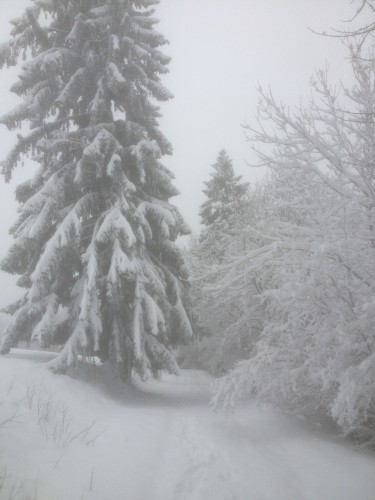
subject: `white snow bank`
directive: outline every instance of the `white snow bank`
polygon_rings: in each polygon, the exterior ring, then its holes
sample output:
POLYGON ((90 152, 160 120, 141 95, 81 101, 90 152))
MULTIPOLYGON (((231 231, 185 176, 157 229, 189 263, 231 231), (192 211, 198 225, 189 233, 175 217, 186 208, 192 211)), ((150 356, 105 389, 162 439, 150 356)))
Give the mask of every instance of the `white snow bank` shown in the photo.
POLYGON ((43 366, 52 354, 15 350, 8 356, 0 358, 0 476, 0 498, 8 499, 13 488, 14 500, 23 500, 28 497, 38 500, 245 500, 373 500, 375 496, 375 457, 354 451, 349 445, 336 442, 321 432, 309 430, 304 423, 277 415, 265 409, 249 407, 228 418, 221 414, 211 412, 208 406, 210 377, 199 371, 183 371, 180 377, 164 376, 162 381, 152 381, 146 385, 138 381, 136 389, 127 390, 112 382, 111 398, 103 391, 111 382, 108 377, 101 381, 89 367, 86 382, 66 376, 52 374, 43 366))

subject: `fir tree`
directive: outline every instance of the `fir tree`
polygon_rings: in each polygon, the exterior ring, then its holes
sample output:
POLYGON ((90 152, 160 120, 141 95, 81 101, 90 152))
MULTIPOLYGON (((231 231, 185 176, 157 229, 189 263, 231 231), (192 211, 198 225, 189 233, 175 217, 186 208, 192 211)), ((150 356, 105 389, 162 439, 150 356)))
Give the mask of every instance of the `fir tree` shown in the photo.
POLYGON ((231 160, 225 150, 220 150, 216 163, 212 165, 214 170, 211 174, 211 179, 205 183, 206 189, 202 190, 208 199, 201 205, 200 215, 202 223, 207 228, 213 225, 220 225, 224 229, 229 227, 237 213, 248 187, 248 183, 240 183, 242 176, 235 174, 231 160))
POLYGON ((195 343, 181 350, 182 361, 185 365, 207 370, 216 375, 220 374, 232 366, 234 348, 232 343, 227 349, 227 330, 232 321, 232 316, 237 314, 237 309, 231 304, 230 310, 226 306, 225 301, 218 302, 214 300, 211 286, 217 277, 217 271, 223 263, 230 260, 241 251, 247 243, 241 236, 248 222, 250 195, 247 183, 241 182, 241 176, 235 174, 231 160, 226 152, 221 150, 211 173, 211 179, 204 183, 206 187, 203 191, 207 198, 201 206, 200 214, 202 223, 204 227, 198 239, 191 238, 187 252, 192 279, 194 285, 191 289, 191 308, 194 313, 195 322, 194 329, 199 337, 195 343))
POLYGON ((29 133, 22 135, 3 163, 3 173, 7 181, 24 156, 37 160, 39 168, 34 177, 17 188, 16 196, 21 205, 19 218, 10 231, 16 240, 2 263, 2 269, 20 276, 18 283, 27 289, 23 299, 9 308, 13 316, 1 344, 1 352, 5 353, 21 339, 37 339, 43 347, 53 343, 63 344, 63 349, 51 367, 59 371, 76 362, 78 354, 90 356, 96 353, 120 367, 121 377, 128 380, 134 367, 142 376, 163 368, 175 373, 178 368, 167 346, 186 341, 191 335, 191 327, 183 303, 183 290, 180 279, 188 277, 186 266, 175 241, 178 235, 187 233, 188 229, 178 211, 168 200, 178 192, 173 185, 173 175, 160 163, 161 156, 171 153, 171 147, 158 128, 159 109, 156 102, 171 99, 171 94, 160 82, 160 75, 166 73, 169 60, 158 48, 167 42, 154 28, 156 21, 152 7, 159 0, 34 0, 21 18, 13 21, 12 39, 0 48, 0 65, 15 65, 21 56, 25 58, 19 78, 11 90, 23 98, 23 102, 0 120, 10 129, 29 123, 29 133))
POLYGON ((199 260, 204 261, 209 265, 218 263, 223 261, 225 253, 228 249, 228 240, 232 238, 236 231, 237 226, 242 224, 242 220, 246 204, 248 188, 248 184, 241 182, 242 177, 235 174, 231 160, 225 150, 221 150, 211 173, 211 178, 205 184, 206 188, 203 191, 207 198, 203 203, 200 210, 201 221, 204 226, 200 238, 200 244, 198 247, 199 260))

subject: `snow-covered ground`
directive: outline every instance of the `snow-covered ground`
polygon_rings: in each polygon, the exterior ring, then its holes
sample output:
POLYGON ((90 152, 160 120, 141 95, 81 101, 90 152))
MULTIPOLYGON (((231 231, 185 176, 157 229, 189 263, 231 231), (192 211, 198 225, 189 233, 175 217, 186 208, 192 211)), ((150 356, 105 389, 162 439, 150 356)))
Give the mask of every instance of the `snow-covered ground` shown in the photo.
POLYGON ((0 359, 0 500, 27 500, 329 500, 375 500, 375 456, 354 451, 349 445, 336 441, 321 430, 312 430, 304 422, 278 415, 268 410, 250 406, 229 417, 209 410, 208 404, 211 378, 199 371, 183 371, 180 377, 164 376, 162 381, 152 381, 122 394, 117 386, 108 394, 94 372, 89 370, 85 381, 52 374, 43 366, 49 354, 13 350, 11 354, 0 359))

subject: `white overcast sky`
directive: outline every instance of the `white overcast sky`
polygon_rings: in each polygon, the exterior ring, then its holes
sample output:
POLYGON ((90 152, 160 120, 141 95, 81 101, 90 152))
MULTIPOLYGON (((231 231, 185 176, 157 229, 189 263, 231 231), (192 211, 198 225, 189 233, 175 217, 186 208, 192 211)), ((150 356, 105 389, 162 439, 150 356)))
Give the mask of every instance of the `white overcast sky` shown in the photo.
MULTIPOLYGON (((240 124, 253 121, 257 100, 256 88, 259 82, 264 86, 271 86, 274 94, 291 106, 298 104, 300 97, 309 93, 309 79, 314 69, 329 65, 332 80, 350 79, 350 72, 345 58, 346 53, 339 40, 315 35, 309 29, 328 32, 330 27, 347 27, 340 21, 351 17, 357 5, 349 0, 162 0, 156 11, 160 22, 158 28, 171 43, 163 50, 173 57, 169 73, 163 81, 176 97, 162 107, 161 129, 174 146, 174 156, 165 159, 165 164, 174 172, 181 195, 173 200, 195 232, 199 229, 199 205, 203 202, 202 188, 220 149, 227 149, 236 169, 247 181, 254 182, 260 173, 246 165, 246 160, 253 161, 240 124)), ((14 200, 14 188, 19 180, 27 178, 30 170, 27 165, 15 172, 13 183, 6 185, 0 177, 0 258, 12 242, 7 231, 16 218, 16 204, 14 200)), ((31 0, 0 0, 0 41, 5 41, 9 32, 9 20, 21 13, 31 0)), ((18 73, 13 69, 0 72, 0 114, 6 112, 18 101, 7 91, 18 73)), ((14 279, 0 272, 0 308, 18 296, 14 279)), ((10 133, 0 124, 0 159, 4 158, 15 137, 15 132, 10 133)))

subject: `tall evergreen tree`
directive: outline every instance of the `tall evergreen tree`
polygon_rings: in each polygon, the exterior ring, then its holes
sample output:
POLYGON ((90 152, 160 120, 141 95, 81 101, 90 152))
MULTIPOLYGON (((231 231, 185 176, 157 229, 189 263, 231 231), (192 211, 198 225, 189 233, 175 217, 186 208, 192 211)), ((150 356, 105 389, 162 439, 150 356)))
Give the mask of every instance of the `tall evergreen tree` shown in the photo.
POLYGON ((16 196, 21 205, 19 218, 10 231, 16 240, 1 265, 3 270, 20 275, 18 283, 27 289, 23 299, 9 308, 13 316, 1 344, 1 352, 5 353, 21 339, 37 339, 43 347, 55 342, 65 345, 51 367, 60 370, 75 362, 78 354, 91 355, 95 353, 119 366, 122 378, 129 379, 133 367, 142 375, 160 369, 176 371, 176 364, 167 347, 191 337, 191 328, 183 303, 183 290, 180 279, 187 277, 187 269, 175 241, 178 235, 187 233, 188 229, 178 211, 168 200, 178 192, 173 185, 173 175, 159 162, 162 155, 171 154, 171 147, 158 128, 159 109, 155 103, 170 99, 172 94, 161 84, 160 75, 166 73, 169 60, 158 48, 167 42, 154 28, 156 21, 152 7, 159 0, 32 0, 32 4, 20 19, 13 21, 12 39, 0 48, 0 65, 15 65, 21 55, 25 58, 19 78, 11 90, 24 99, 20 105, 0 119, 10 129, 29 123, 29 132, 24 136, 18 135, 18 142, 3 163, 3 174, 8 181, 13 170, 25 155, 38 161, 39 168, 34 177, 16 188, 16 196))
POLYGON ((195 330, 199 337, 195 343, 181 350, 182 359, 186 366, 193 366, 206 369, 215 374, 221 373, 232 366, 233 355, 227 355, 229 351, 234 352, 235 348, 227 342, 227 329, 232 321, 232 315, 236 315, 238 311, 232 306, 229 310, 223 300, 220 304, 213 298, 211 285, 216 279, 216 270, 225 262, 232 259, 239 251, 238 247, 240 240, 239 234, 243 234, 247 223, 250 198, 248 184, 241 181, 241 176, 235 174, 231 160, 225 150, 221 150, 211 173, 211 178, 205 183, 206 187, 203 191, 206 196, 206 200, 201 206, 200 214, 203 228, 199 238, 190 240, 191 244, 187 252, 192 279, 195 283, 190 292, 192 307, 196 319, 195 330))
POLYGON ((206 187, 203 191, 207 198, 205 202, 201 205, 200 213, 202 224, 207 228, 213 225, 213 224, 223 226, 224 229, 230 226, 240 206, 244 196, 248 188, 248 184, 240 182, 242 177, 235 174, 231 160, 225 150, 220 150, 216 163, 212 166, 214 170, 211 174, 211 179, 204 183, 206 187))
POLYGON ((235 174, 231 160, 225 150, 221 150, 218 156, 216 163, 212 165, 213 169, 211 173, 211 178, 205 182, 206 188, 202 191, 206 195, 206 199, 201 206, 200 211, 201 220, 204 227, 200 237, 200 244, 198 250, 200 256, 199 260, 210 265, 222 262, 228 249, 228 242, 234 234, 238 225, 242 225, 242 218, 245 209, 248 189, 248 184, 241 182, 242 177, 235 174))

